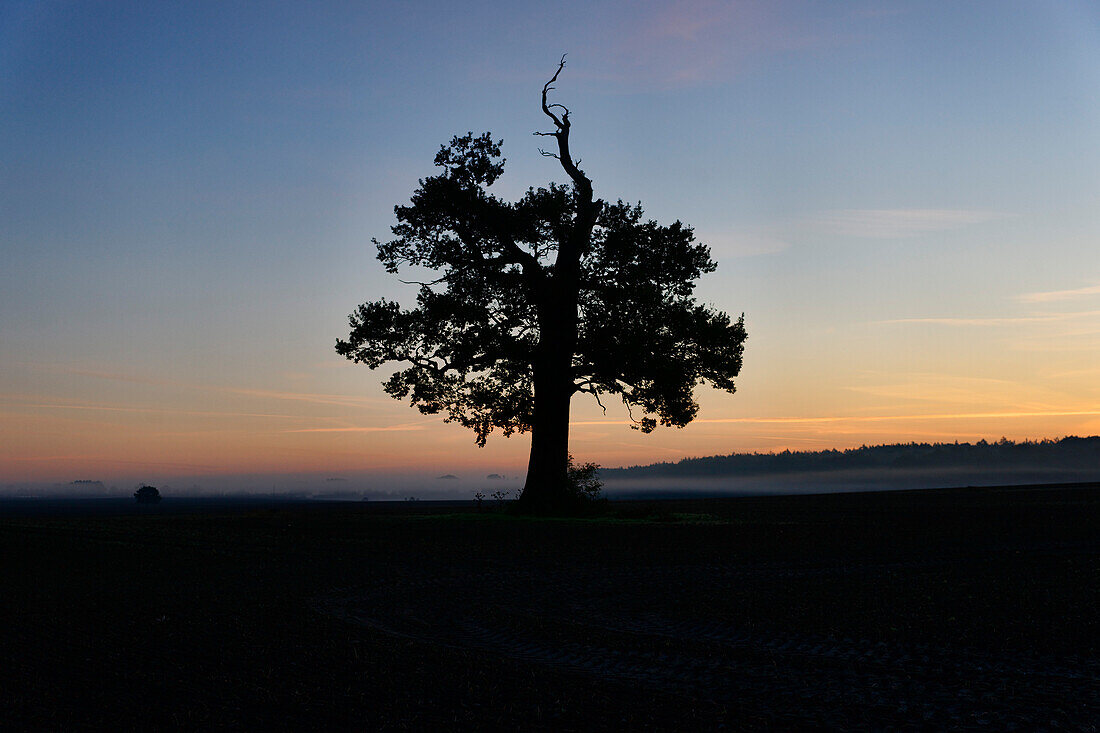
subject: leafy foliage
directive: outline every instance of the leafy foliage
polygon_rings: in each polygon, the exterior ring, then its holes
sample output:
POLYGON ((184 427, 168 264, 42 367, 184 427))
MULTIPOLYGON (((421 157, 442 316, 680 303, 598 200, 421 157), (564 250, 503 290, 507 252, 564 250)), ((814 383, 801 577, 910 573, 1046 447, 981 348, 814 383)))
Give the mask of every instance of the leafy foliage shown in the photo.
POLYGON ((658 425, 683 426, 699 411, 692 390, 704 381, 731 393, 742 362, 745 323, 693 300, 695 280, 716 268, 706 245, 696 242, 691 228, 678 222, 666 227, 645 219, 640 205, 599 203, 590 241, 582 243, 578 274, 558 271, 554 255, 570 238, 578 211, 578 188, 554 184, 529 190, 516 202, 503 201, 488 190, 504 171, 500 145, 490 134, 465 134, 440 148, 434 162, 443 171, 421 181, 408 206, 397 206, 393 240, 376 243, 379 259, 390 274, 411 268, 432 273, 434 278, 418 283, 417 306, 409 311, 385 299, 362 304, 350 317, 350 337, 336 342, 339 354, 375 369, 388 361, 407 363, 385 382, 386 393, 410 403, 426 414, 439 414, 474 431, 480 446, 495 428, 506 436, 531 430, 534 404, 533 365, 540 337, 540 312, 575 274, 577 284, 578 332, 572 363, 572 391, 620 397, 629 411, 641 408, 634 426, 647 433, 658 425))
POLYGON ((595 501, 600 499, 600 494, 603 484, 598 478, 599 466, 592 462, 577 464, 572 455, 569 455, 568 468, 568 475, 571 492, 578 499, 586 501, 595 501))

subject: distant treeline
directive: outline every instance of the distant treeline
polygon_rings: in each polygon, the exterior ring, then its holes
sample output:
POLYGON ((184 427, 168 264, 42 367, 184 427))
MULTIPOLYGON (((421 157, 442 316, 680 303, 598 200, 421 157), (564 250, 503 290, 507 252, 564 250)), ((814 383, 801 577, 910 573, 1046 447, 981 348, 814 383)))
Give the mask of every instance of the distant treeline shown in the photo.
POLYGON ((766 453, 734 453, 728 455, 683 459, 679 461, 601 470, 601 475, 607 478, 675 477, 739 476, 866 469, 981 468, 996 469, 1033 467, 1100 469, 1100 436, 1016 442, 1005 439, 992 443, 982 440, 975 443, 914 443, 865 446, 855 449, 766 453))

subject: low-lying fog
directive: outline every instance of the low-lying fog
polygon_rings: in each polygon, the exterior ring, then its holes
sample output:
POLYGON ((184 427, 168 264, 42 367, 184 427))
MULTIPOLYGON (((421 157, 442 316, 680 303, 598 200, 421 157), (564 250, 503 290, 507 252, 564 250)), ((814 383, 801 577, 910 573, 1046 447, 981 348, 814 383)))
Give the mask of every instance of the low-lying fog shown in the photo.
MULTIPOLYGON (((1037 467, 1029 468, 1006 468, 856 469, 759 475, 627 477, 616 471, 604 478, 604 494, 610 498, 826 493, 855 491, 1082 482, 1100 480, 1100 466, 1092 468, 1037 467)), ((487 500, 514 498, 523 486, 524 474, 513 471, 496 474, 466 473, 420 475, 308 476, 249 476, 180 478, 146 482, 157 487, 165 499, 239 496, 284 499, 403 501, 407 500, 472 500, 477 491, 487 500)), ((15 484, 0 486, 0 498, 129 498, 142 482, 84 479, 66 483, 40 484, 15 484)))
POLYGON ((1100 481, 1100 469, 1066 469, 1037 467, 1025 470, 976 468, 938 469, 860 469, 747 476, 693 477, 608 478, 605 482, 605 492, 608 496, 633 497, 680 495, 711 496, 829 493, 860 491, 1063 483, 1100 481))

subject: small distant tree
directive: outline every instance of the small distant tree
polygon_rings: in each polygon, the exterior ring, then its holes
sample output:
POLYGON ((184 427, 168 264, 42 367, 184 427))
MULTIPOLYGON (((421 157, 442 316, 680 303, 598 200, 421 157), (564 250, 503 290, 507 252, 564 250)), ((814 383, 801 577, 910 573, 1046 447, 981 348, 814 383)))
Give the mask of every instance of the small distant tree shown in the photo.
POLYGON ((702 382, 732 393, 742 364, 745 322, 697 302, 693 295, 696 279, 717 268, 706 245, 695 241, 693 230, 678 221, 666 226, 644 218, 641 205, 600 200, 570 148, 571 116, 566 106, 547 99, 564 66, 564 59, 542 90, 541 109, 554 129, 534 134, 553 139, 556 149, 539 152, 558 161, 570 184, 533 188, 513 204, 488 192, 505 170, 500 145, 490 134, 456 136, 436 154, 435 163, 443 172, 421 180, 408 206, 397 206, 393 241, 375 241, 379 259, 391 275, 409 267, 433 273, 418 283, 417 306, 410 311, 384 299, 362 304, 350 317, 350 336, 336 342, 337 353, 375 369, 388 362, 407 363, 384 383, 393 398, 408 399, 424 414, 439 414, 474 431, 480 446, 495 427, 507 435, 532 432, 528 471, 520 502, 525 510, 553 512, 576 504, 570 481, 568 451, 570 400, 577 393, 621 398, 636 429, 649 433, 658 425, 684 427, 699 411, 692 392, 702 382))
POLYGON ((157 488, 149 485, 142 485, 133 495, 138 504, 155 504, 160 502, 162 498, 157 488))

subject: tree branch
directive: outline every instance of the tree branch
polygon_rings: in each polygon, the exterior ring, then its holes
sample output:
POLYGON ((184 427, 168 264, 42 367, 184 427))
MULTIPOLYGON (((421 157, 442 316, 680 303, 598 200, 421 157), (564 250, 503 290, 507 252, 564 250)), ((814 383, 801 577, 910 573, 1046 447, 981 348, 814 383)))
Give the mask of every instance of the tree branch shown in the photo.
POLYGON ((542 269, 536 257, 520 248, 506 233, 498 231, 495 236, 503 251, 500 257, 486 257, 480 248, 478 239, 467 227, 461 226, 457 222, 451 227, 467 250, 481 266, 490 266, 500 264, 515 264, 520 266, 525 276, 532 280, 536 280, 542 274, 542 269))
POLYGON ((428 282, 413 280, 406 280, 398 278, 398 281, 407 285, 415 285, 423 287, 430 287, 447 281, 447 277, 445 276, 428 282))
POLYGON ((550 117, 554 122, 559 131, 569 127, 568 114, 568 110, 561 105, 547 105, 547 96, 549 91, 553 90, 552 84, 557 80, 565 64, 566 54, 563 54, 559 62, 559 66, 551 79, 545 83, 542 92, 542 109, 546 115, 550 117), (565 110, 564 115, 560 118, 551 111, 552 107, 560 107, 565 110))
POLYGON ((574 384, 575 391, 590 394, 594 397, 597 403, 601 408, 604 414, 606 415, 607 409, 600 399, 600 393, 594 384, 590 381, 587 381, 580 384, 574 384))
POLYGON ((502 236, 498 238, 505 252, 505 261, 511 263, 518 264, 523 269, 524 275, 535 280, 543 274, 542 268, 535 256, 519 247, 510 237, 502 236))
POLYGON ((600 392, 593 390, 589 393, 592 394, 594 398, 597 403, 601 408, 604 415, 608 412, 606 408, 600 399, 600 392))
POLYGON ((548 93, 554 89, 553 84, 558 78, 565 64, 565 53, 559 61, 559 66, 550 80, 545 83, 542 92, 542 111, 555 123, 556 131, 547 133, 541 132, 533 133, 538 136, 550 136, 555 137, 558 143, 559 153, 555 155, 539 150, 543 156, 556 158, 584 197, 591 198, 592 186, 591 182, 572 160, 569 150, 569 136, 570 124, 568 108, 559 103, 549 104, 548 99, 548 93), (561 115, 555 114, 554 109, 560 109, 564 111, 561 115))
POLYGON ((437 353, 425 356, 410 354, 404 359, 413 365, 432 370, 438 377, 443 378, 447 371, 452 371, 461 375, 468 372, 482 369, 492 365, 497 360, 487 354, 471 357, 462 361, 447 359, 437 353))

